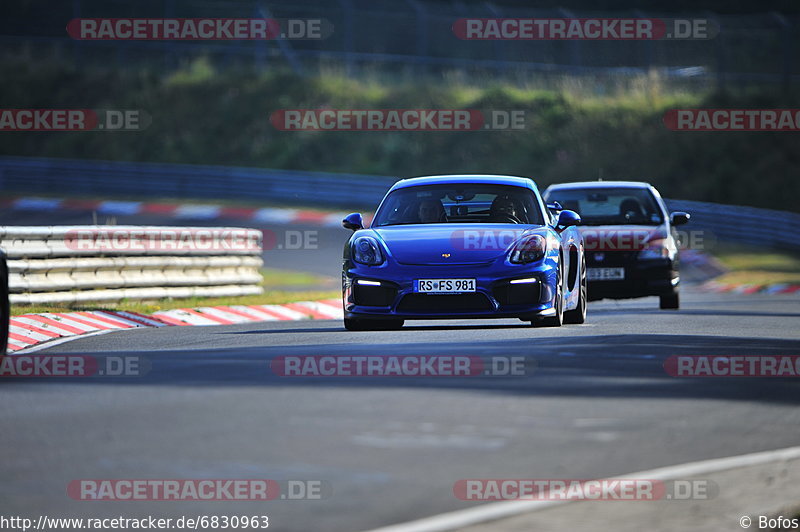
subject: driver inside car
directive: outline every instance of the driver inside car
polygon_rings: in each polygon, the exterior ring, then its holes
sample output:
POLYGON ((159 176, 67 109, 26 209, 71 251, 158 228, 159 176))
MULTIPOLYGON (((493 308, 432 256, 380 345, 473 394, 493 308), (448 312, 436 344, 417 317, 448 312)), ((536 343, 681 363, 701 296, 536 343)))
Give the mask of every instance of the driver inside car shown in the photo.
POLYGON ((489 221, 494 222, 502 222, 521 223, 521 214, 514 200, 507 196, 499 196, 494 199, 490 208, 490 212, 489 221))
POLYGON ((434 199, 428 199, 421 202, 418 207, 418 218, 420 223, 435 223, 445 221, 445 211, 441 201, 434 199))
POLYGON ((645 217, 645 215, 639 202, 635 199, 631 198, 627 198, 620 203, 620 216, 627 221, 636 220, 640 220, 645 217))

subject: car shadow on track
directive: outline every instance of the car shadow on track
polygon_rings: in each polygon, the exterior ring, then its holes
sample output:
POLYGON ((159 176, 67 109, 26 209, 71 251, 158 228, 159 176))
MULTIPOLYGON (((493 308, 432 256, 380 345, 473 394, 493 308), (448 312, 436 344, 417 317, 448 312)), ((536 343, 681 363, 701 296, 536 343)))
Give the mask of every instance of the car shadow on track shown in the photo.
POLYGON ((269 388, 274 387, 391 388, 458 389, 491 393, 539 396, 617 397, 621 398, 720 399, 800 404, 800 377, 672 377, 665 368, 672 355, 704 355, 741 356, 800 355, 800 342, 790 340, 717 336, 639 335, 603 335, 474 341, 430 342, 391 344, 344 344, 276 345, 257 347, 180 351, 98 353, 91 355, 100 367, 106 367, 105 358, 135 358, 147 371, 142 374, 123 377, 94 376, 79 378, 4 379, 3 385, 13 386, 13 382, 70 383, 89 385, 143 385, 221 387, 251 386, 269 388), (503 363, 517 360, 521 371, 517 375, 481 373, 455 377, 438 375, 393 377, 379 376, 284 376, 273 366, 278 357, 308 357, 321 355, 340 357, 469 356, 481 359, 482 368, 495 368, 498 360, 503 363))
POLYGON ((800 313, 784 312, 763 312, 747 310, 723 310, 717 309, 713 310, 699 309, 664 310, 649 308, 606 308, 602 309, 597 309, 593 311, 594 316, 601 312, 604 315, 638 315, 642 314, 655 315, 701 315, 725 317, 727 316, 744 317, 790 317, 788 318, 800 317, 800 313))
MULTIPOLYGON (((409 325, 405 325, 400 329, 391 330, 392 333, 414 332, 415 331, 426 330, 430 331, 445 330, 513 329, 524 328, 532 328, 529 322, 510 323, 486 324, 485 322, 481 324, 473 324, 409 325)), ((343 325, 337 323, 337 326, 324 328, 303 328, 265 329, 242 331, 220 331, 219 334, 229 335, 254 334, 264 334, 287 333, 291 334, 306 333, 320 333, 345 332, 346 330, 343 325)), ((356 335, 381 333, 387 331, 360 331, 347 333, 356 335)))

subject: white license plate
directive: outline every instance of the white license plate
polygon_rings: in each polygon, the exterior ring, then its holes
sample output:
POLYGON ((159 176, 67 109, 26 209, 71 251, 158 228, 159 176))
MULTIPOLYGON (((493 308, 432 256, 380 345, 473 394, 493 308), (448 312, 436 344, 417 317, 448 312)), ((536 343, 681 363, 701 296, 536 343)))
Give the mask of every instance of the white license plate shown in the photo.
POLYGON ((589 268, 587 271, 587 280, 624 280, 625 274, 624 268, 589 268))
POLYGON ((476 279, 420 279, 414 281, 414 292, 421 293, 455 293, 476 292, 476 279))

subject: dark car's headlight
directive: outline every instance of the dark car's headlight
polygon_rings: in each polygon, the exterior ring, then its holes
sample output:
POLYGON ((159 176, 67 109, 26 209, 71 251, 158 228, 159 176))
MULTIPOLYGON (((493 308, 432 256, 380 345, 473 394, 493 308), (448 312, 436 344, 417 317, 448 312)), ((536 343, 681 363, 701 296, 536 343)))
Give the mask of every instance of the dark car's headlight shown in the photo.
POLYGON ((545 238, 540 235, 528 235, 520 240, 513 248, 509 256, 509 262, 517 264, 525 264, 535 262, 541 260, 545 255, 547 247, 545 238))
POLYGON ((366 265, 380 265, 385 261, 379 245, 375 238, 367 236, 360 236, 353 241, 352 246, 352 257, 355 262, 366 265))
POLYGON ((669 258, 673 256, 674 252, 674 248, 668 240, 659 238, 649 241, 644 248, 638 254, 638 259, 654 259, 669 258))

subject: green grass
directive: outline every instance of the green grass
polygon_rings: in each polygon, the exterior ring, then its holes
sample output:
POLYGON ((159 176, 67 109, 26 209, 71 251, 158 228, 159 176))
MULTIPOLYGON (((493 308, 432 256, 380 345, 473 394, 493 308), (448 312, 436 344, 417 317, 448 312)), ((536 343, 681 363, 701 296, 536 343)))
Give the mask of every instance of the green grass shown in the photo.
POLYGON ((770 284, 781 283, 800 284, 800 255, 791 253, 766 250, 762 251, 757 251, 750 247, 727 244, 719 244, 712 253, 730 271, 714 280, 720 283, 743 284, 770 284))
POLYGON ((300 271, 291 271, 267 268, 262 268, 261 273, 263 278, 262 285, 266 289, 280 287, 333 287, 337 286, 338 281, 330 277, 322 276, 300 271))

